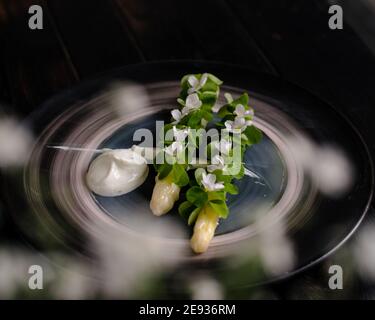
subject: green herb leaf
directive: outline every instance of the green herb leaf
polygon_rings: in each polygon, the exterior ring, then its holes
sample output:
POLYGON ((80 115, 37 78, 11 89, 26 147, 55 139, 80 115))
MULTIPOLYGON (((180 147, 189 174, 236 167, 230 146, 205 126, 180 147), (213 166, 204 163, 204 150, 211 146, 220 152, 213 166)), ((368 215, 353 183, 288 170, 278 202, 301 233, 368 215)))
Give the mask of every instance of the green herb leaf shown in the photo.
POLYGON ((214 192, 209 192, 208 198, 209 196, 210 201, 217 200, 225 201, 226 197, 225 191, 212 191, 214 192))
POLYGON ((236 185, 230 183, 226 183, 224 187, 224 191, 228 192, 230 194, 235 195, 239 193, 239 191, 237 187, 238 186, 234 186, 236 185))
POLYGON ((213 81, 216 85, 221 86, 219 85, 223 84, 223 81, 222 81, 218 78, 212 74, 208 74, 208 78, 213 81))
POLYGON ((239 179, 240 179, 244 176, 245 170, 245 168, 243 164, 241 164, 240 172, 238 174, 234 175, 234 178, 238 180, 239 179))
POLYGON ((158 168, 158 174, 159 172, 158 178, 161 180, 167 177, 171 171, 173 167, 173 166, 167 163, 163 163, 165 164, 161 164, 158 168))
POLYGON ((197 219, 199 214, 202 209, 203 208, 197 207, 199 208, 194 209, 191 213, 188 219, 188 225, 192 225, 196 220, 197 219))
POLYGON ((220 118, 224 118, 224 117, 232 114, 228 109, 228 105, 223 106, 220 110, 219 109, 218 115, 220 118))
POLYGON ((178 211, 180 216, 187 220, 188 220, 191 213, 194 210, 195 206, 191 203, 188 201, 183 201, 179 206, 178 211))
POLYGON ((229 211, 225 201, 219 200, 212 200, 208 202, 210 203, 209 204, 214 210, 218 215, 219 217, 223 218, 227 218, 229 211))
POLYGON ((195 186, 193 187, 192 187, 187 191, 186 196, 187 200, 194 204, 194 205, 198 207, 202 207, 207 201, 208 199, 208 195, 202 188, 195 186))
POLYGON ((234 107, 235 107, 239 104, 241 104, 245 107, 248 106, 249 98, 248 94, 246 93, 243 94, 238 98, 234 100, 234 101, 229 104, 234 107))
POLYGON ((203 92, 211 91, 212 92, 217 92, 219 89, 218 85, 209 78, 208 78, 207 82, 205 84, 201 89, 200 91, 203 92))
POLYGON ((217 97, 217 92, 215 91, 204 91, 200 96, 201 101, 205 104, 209 104, 211 105, 215 104, 217 97))
POLYGON ((222 170, 216 170, 212 173, 216 175, 216 181, 224 181, 222 182, 227 183, 231 181, 233 177, 231 175, 227 174, 223 174, 222 170))
POLYGON ((186 186, 189 182, 189 177, 183 165, 176 163, 173 165, 172 174, 171 172, 172 178, 174 183, 180 187, 186 186))
POLYGON ((250 144, 255 144, 259 143, 262 138, 262 133, 259 129, 254 126, 249 126, 245 129, 244 133, 248 140, 250 144))
POLYGON ((198 110, 191 112, 187 117, 188 119, 187 124, 190 128, 195 129, 197 129, 201 127, 201 119, 203 118, 203 114, 202 110, 198 110))
POLYGON ((205 173, 205 169, 201 168, 197 168, 199 169, 196 169, 194 173, 195 179, 200 186, 201 184, 202 178, 202 174, 205 173))

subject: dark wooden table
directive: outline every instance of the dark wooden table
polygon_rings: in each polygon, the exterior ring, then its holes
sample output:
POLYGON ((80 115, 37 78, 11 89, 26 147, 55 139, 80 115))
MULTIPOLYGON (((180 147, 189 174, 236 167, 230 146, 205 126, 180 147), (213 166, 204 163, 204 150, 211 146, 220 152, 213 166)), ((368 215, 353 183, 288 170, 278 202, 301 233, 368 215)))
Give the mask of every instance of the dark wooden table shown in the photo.
MULTIPOLYGON (((337 0, 344 8, 345 25, 343 30, 329 30, 328 25, 328 0, 311 1, 283 0, 192 0, 188 1, 158 0, 0 0, 0 100, 4 108, 21 116, 26 116, 52 95, 106 71, 126 65, 150 61, 190 59, 215 61, 239 64, 289 80, 314 93, 347 114, 361 131, 372 151, 375 155, 375 123, 374 119, 375 97, 375 29, 374 22, 375 8, 369 8, 364 1, 350 0, 337 0), (28 26, 28 8, 36 3, 44 8, 44 30, 30 30, 28 26)), ((362 298, 374 293, 373 287, 365 285, 359 280, 342 292, 334 292, 327 289, 327 266, 340 260, 345 253, 345 247, 337 254, 318 266, 287 281, 271 286, 277 298, 362 298)), ((375 216, 373 206, 365 223, 371 223, 375 216)))

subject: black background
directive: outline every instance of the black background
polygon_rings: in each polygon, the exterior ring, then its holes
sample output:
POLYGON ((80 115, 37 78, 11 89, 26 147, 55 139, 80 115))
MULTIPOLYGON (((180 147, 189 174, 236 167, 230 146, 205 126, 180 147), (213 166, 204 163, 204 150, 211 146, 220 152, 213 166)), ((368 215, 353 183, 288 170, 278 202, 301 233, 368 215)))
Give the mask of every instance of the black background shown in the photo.
MULTIPOLYGON (((375 154, 375 111, 375 4, 371 7, 366 0, 329 1, 325 0, 200 0, 182 1, 166 0, 0 0, 0 102, 6 110, 24 117, 53 95, 106 71, 126 65, 148 61, 175 60, 205 60, 238 64, 288 80, 312 92, 347 115, 362 133, 373 155, 375 154), (328 7, 336 3, 342 5, 344 10, 344 30, 331 30, 328 26, 328 7), (30 30, 28 26, 28 8, 36 3, 44 8, 44 30, 30 30)), ((323 263, 291 279, 272 286, 277 298, 291 298, 340 297, 328 290, 328 266, 338 261, 335 255, 323 263)), ((367 298, 374 294, 373 287, 359 281, 345 294, 344 298, 367 298)), ((375 222, 375 213, 373 205, 364 223, 375 222)))

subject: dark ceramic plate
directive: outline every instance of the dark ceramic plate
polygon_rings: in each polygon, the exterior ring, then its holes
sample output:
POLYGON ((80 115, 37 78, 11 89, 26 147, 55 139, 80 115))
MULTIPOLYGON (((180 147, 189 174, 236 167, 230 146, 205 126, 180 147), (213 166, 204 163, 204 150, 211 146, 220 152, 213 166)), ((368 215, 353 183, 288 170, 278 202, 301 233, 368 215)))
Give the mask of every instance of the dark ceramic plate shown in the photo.
MULTIPOLYGON (((155 174, 152 169, 144 185, 129 194, 113 198, 105 198, 89 193, 84 182, 84 175, 94 155, 89 152, 78 153, 47 149, 46 145, 66 145, 90 148, 126 148, 134 144, 132 137, 136 128, 147 128, 154 130, 156 120, 169 120, 168 109, 176 105, 175 100, 178 93, 179 79, 187 73, 211 72, 224 81, 223 91, 239 94, 244 91, 248 92, 257 116, 256 125, 265 133, 262 142, 247 151, 244 164, 255 176, 245 178, 237 183, 241 194, 229 197, 230 217, 219 225, 216 236, 209 251, 203 257, 207 261, 225 257, 236 246, 246 241, 252 241, 261 231, 255 220, 264 216, 271 217, 268 221, 283 219, 287 236, 294 245, 296 260, 292 269, 276 276, 265 274, 258 281, 266 281, 286 276, 303 269, 326 257, 347 240, 363 219, 371 199, 373 187, 373 170, 367 148, 358 132, 347 119, 333 108, 298 87, 279 79, 238 67, 211 63, 185 62, 171 62, 129 66, 82 85, 51 100, 33 116, 30 121, 39 139, 24 175, 26 197, 25 201, 18 201, 20 207, 27 208, 25 220, 34 215, 52 234, 55 242, 81 252, 88 252, 83 240, 88 230, 89 220, 138 232, 137 220, 141 216, 156 226, 170 220, 189 230, 184 221, 174 212, 162 218, 153 217, 148 209, 155 174), (317 144, 333 144, 345 154, 353 167, 354 179, 350 189, 340 196, 330 197, 321 193, 290 153, 288 139, 302 136, 317 144), (114 113, 111 103, 114 91, 109 89, 112 83, 131 81, 144 85, 150 99, 137 110, 133 110, 120 117, 114 113)), ((178 244, 187 245, 187 238, 175 239, 178 244)), ((37 242, 37 237, 27 233, 30 242, 37 242)), ((187 260, 195 261, 201 259, 189 254, 187 260)), ((39 239, 38 246, 43 246, 43 239, 39 239)), ((245 277, 244 284, 252 281, 245 277)))

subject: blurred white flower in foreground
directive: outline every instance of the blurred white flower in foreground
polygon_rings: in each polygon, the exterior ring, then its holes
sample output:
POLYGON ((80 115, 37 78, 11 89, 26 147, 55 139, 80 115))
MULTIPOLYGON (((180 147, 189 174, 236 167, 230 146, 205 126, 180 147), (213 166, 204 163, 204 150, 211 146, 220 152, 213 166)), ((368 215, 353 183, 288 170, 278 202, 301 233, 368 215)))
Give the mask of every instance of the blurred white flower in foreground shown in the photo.
POLYGON ((200 275, 192 278, 190 284, 190 288, 192 292, 191 298, 194 300, 222 300, 224 297, 223 289, 219 282, 211 277, 207 275, 200 275))
POLYGON ((115 83, 111 88, 111 103, 115 112, 120 116, 125 116, 141 110, 145 108, 149 105, 149 97, 147 91, 143 86, 133 83, 115 83))
POLYGON ((184 232, 179 226, 167 221, 161 225, 151 223, 147 220, 142 218, 142 214, 138 210, 140 219, 137 222, 137 231, 114 230, 108 227, 98 226, 98 236, 93 239, 93 249, 98 253, 100 278, 103 280, 103 293, 108 297, 127 297, 132 296, 137 288, 141 288, 144 283, 149 280, 152 275, 157 275, 161 272, 166 272, 178 263, 188 246, 175 244, 176 240, 185 238, 184 232))
POLYGON ((0 167, 11 167, 22 166, 26 161, 28 157, 29 152, 33 142, 32 134, 23 126, 15 119, 10 117, 0 117, 0 167))
POLYGON ((273 275, 277 276, 286 273, 291 270, 294 266, 296 259, 292 242, 288 239, 285 233, 285 228, 283 222, 277 222, 271 227, 266 228, 260 235, 259 247, 260 255, 262 259, 263 265, 266 271, 273 275))
POLYGON ((358 235, 356 242, 355 242, 353 251, 355 258, 357 264, 361 275, 365 279, 369 279, 375 281, 375 229, 375 225, 369 225, 364 228, 358 235))
POLYGON ((347 190, 351 185, 353 173, 349 162, 340 150, 330 147, 325 146, 318 149, 315 157, 315 163, 312 167, 312 176, 317 177, 318 185, 320 189, 323 193, 331 195, 336 194, 341 194, 347 190))
POLYGON ((353 181, 354 172, 350 162, 343 152, 334 146, 325 145, 321 146, 317 145, 313 142, 306 138, 299 138, 297 139, 291 139, 289 142, 290 147, 295 159, 304 169, 309 176, 316 184, 320 191, 326 195, 335 197, 342 194, 349 189, 353 181))
POLYGON ((74 257, 59 255, 53 255, 53 261, 59 261, 59 265, 56 269, 55 275, 53 281, 49 287, 54 299, 67 299, 71 300, 88 299, 94 299, 98 288, 97 281, 95 278, 95 268, 91 265, 89 265, 88 261, 81 259, 78 256, 74 257))

